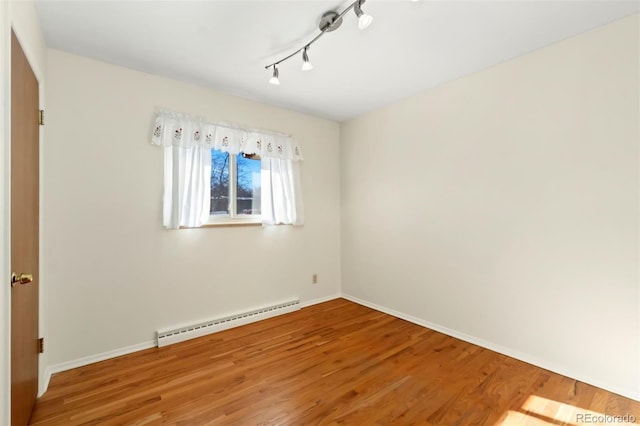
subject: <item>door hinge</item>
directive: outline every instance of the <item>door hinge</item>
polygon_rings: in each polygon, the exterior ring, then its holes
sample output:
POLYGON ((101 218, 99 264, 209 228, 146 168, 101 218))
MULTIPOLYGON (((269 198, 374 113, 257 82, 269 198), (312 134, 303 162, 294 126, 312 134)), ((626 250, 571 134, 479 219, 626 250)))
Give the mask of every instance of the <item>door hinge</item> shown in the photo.
POLYGON ((44 353, 44 338, 39 338, 38 341, 38 349, 39 353, 44 353))
POLYGON ((38 119, 39 125, 44 125, 44 110, 39 110, 39 114, 38 119))

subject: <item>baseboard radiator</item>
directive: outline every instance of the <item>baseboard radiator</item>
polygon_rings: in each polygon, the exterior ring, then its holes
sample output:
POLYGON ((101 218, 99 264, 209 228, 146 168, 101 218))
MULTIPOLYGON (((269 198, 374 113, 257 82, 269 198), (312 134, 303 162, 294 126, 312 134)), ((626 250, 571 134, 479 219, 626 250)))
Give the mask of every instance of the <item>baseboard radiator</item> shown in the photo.
POLYGON ((300 300, 293 300, 261 308, 216 319, 203 321, 170 329, 157 330, 157 346, 161 347, 188 340, 221 331, 258 321, 291 312, 296 311, 300 309, 300 300))

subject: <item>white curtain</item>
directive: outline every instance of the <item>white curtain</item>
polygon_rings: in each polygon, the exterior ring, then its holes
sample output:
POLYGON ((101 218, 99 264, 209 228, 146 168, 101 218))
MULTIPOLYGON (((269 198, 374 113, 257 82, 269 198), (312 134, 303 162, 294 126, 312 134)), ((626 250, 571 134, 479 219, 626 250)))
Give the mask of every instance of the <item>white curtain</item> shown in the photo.
POLYGON ((174 146, 187 147, 198 146, 211 148, 236 155, 241 152, 258 155, 262 158, 275 158, 299 161, 303 159, 301 147, 288 135, 266 131, 242 128, 232 124, 210 122, 198 117, 193 117, 185 114, 162 111, 157 114, 151 140, 152 144, 165 147, 174 146))
POLYGON ((262 194, 261 205, 261 211, 262 223, 265 225, 276 225, 280 224, 303 225, 303 212, 302 195, 299 171, 299 162, 274 158, 264 158, 261 163, 261 178, 262 182, 261 187, 262 194))
POLYGON ((303 225, 303 211, 299 167, 300 162, 303 158, 300 146, 289 135, 251 129, 244 129, 235 125, 214 123, 201 118, 173 112, 163 111, 157 114, 152 136, 152 144, 165 147, 164 180, 163 223, 166 228, 175 229, 182 227, 198 227, 207 222, 209 217, 211 182, 211 149, 216 149, 234 155, 239 153, 256 154, 261 157, 261 192, 261 211, 262 223, 266 225, 288 224, 295 225, 303 225))
POLYGON ((210 148, 199 146, 193 146, 188 148, 171 146, 165 147, 164 172, 163 222, 164 228, 175 229, 182 227, 198 227, 207 222, 210 213, 211 173, 211 154, 210 148))

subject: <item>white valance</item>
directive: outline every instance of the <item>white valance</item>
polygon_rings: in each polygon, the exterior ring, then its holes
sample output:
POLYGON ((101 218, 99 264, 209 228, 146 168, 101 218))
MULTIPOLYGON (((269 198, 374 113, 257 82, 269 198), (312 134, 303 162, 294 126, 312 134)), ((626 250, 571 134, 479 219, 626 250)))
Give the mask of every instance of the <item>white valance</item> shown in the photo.
POLYGON ((152 137, 152 144, 167 147, 182 147, 187 148, 198 147, 211 148, 232 154, 243 152, 247 154, 257 154, 264 158, 274 158, 297 161, 303 159, 301 148, 291 136, 262 130, 244 129, 231 124, 214 123, 201 118, 167 111, 162 111, 157 114, 152 137))

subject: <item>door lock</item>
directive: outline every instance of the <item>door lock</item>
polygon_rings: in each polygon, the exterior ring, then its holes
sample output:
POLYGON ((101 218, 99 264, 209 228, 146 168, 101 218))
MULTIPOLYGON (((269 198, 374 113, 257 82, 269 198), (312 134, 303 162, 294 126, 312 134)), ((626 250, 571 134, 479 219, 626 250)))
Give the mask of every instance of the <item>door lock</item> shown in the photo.
POLYGON ((32 274, 22 273, 19 275, 15 274, 17 273, 12 273, 11 280, 11 287, 15 287, 18 284, 24 285, 29 283, 33 281, 33 276, 32 274))

